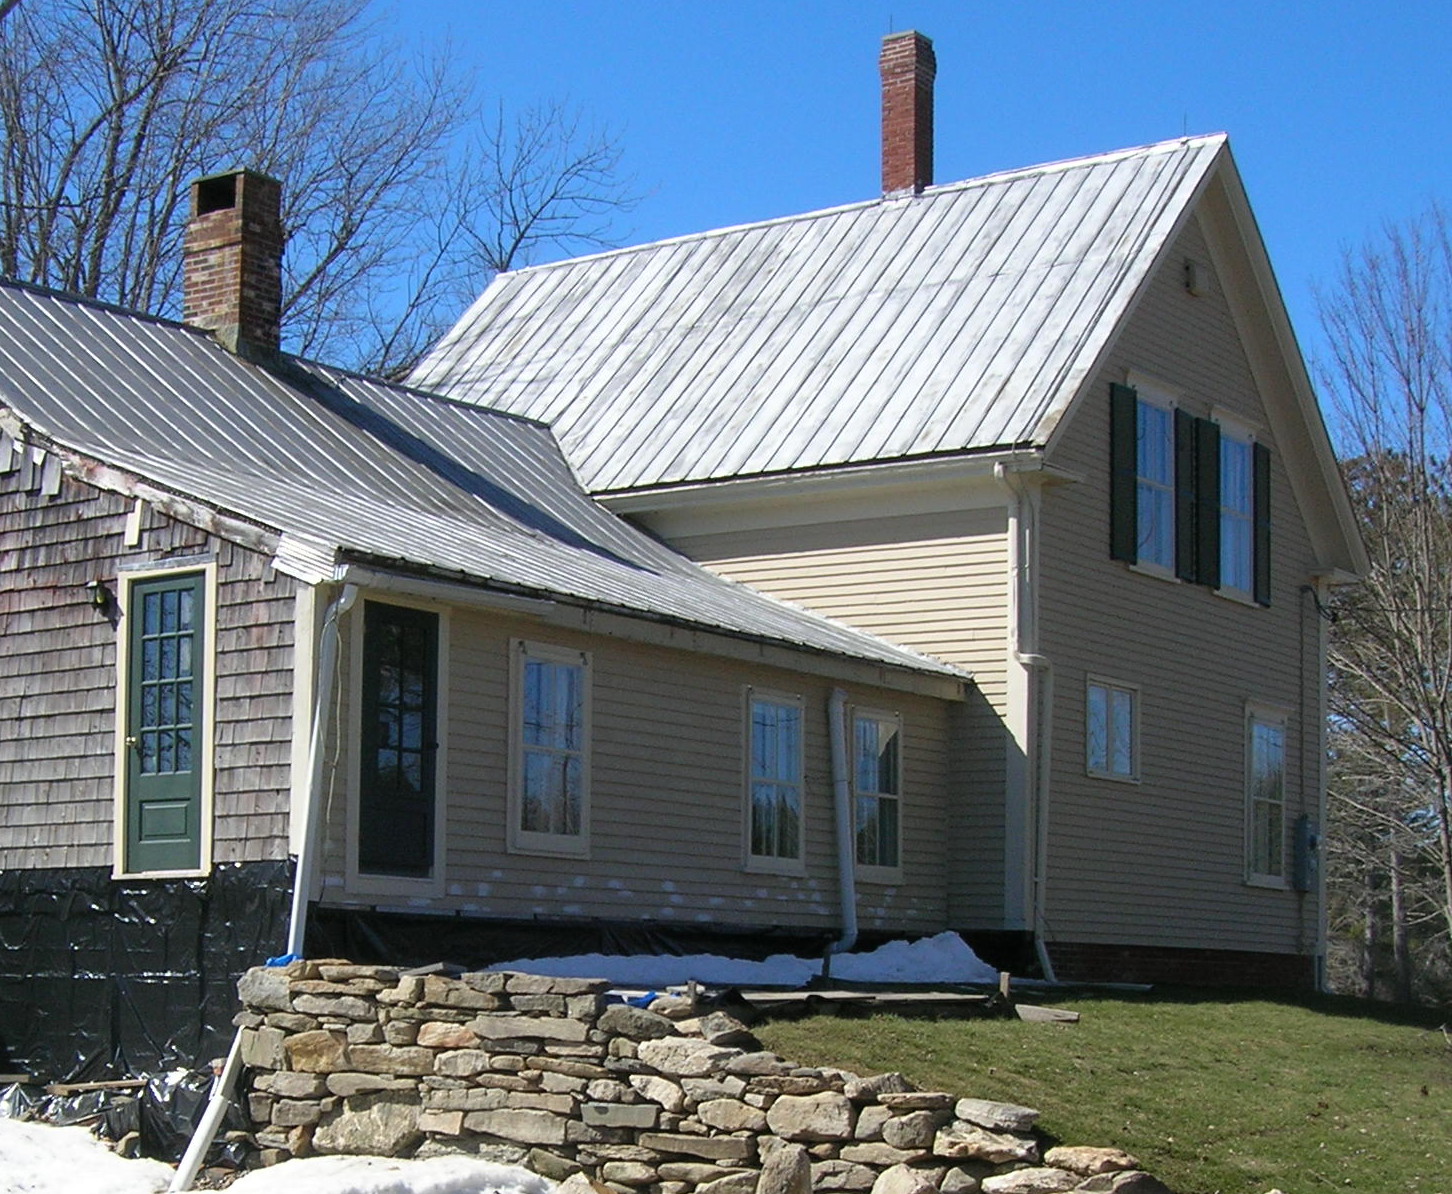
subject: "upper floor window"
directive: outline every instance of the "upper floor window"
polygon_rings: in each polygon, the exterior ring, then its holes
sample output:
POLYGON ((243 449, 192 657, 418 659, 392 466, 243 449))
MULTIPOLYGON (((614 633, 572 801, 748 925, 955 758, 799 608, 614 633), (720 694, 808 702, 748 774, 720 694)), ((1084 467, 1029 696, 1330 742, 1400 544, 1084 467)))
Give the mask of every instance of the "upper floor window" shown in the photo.
POLYGON ((589 804, 589 655, 582 652, 516 641, 514 651, 509 845, 514 849, 582 857, 588 852, 589 804))
POLYGON ((1219 423, 1171 406, 1170 399, 1141 394, 1133 387, 1111 384, 1111 443, 1110 512, 1112 557, 1187 581, 1241 593, 1266 606, 1270 600, 1270 455, 1264 445, 1232 430, 1223 434, 1219 423))
POLYGON ((748 690, 749 721, 747 802, 748 833, 747 862, 754 869, 799 871, 803 863, 803 711, 800 699, 748 690))
POLYGON ((1254 521, 1255 513, 1252 442, 1223 430, 1220 440, 1220 587, 1248 595, 1252 593, 1254 582, 1254 521))

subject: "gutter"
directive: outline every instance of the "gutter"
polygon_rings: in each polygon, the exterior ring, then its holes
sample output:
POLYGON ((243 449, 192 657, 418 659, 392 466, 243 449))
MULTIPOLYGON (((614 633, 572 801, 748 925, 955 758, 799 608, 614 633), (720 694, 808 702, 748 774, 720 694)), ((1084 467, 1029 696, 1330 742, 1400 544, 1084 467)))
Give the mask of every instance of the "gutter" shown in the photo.
POLYGON ((1054 672, 1052 661, 1040 652, 1022 650, 1026 641, 1030 647, 1037 646, 1037 626, 1032 588, 1032 560, 1036 542, 1036 511, 1031 497, 1014 478, 1015 471, 1001 461, 994 463, 994 476, 1014 495, 1011 513, 1014 559, 1012 638, 1012 651, 1015 662, 1039 676, 1030 724, 1033 741, 1032 819, 1034 842, 1031 883, 1031 913, 1035 952, 1045 981, 1058 982, 1048 950, 1046 913, 1049 845, 1048 837, 1053 720, 1054 672))

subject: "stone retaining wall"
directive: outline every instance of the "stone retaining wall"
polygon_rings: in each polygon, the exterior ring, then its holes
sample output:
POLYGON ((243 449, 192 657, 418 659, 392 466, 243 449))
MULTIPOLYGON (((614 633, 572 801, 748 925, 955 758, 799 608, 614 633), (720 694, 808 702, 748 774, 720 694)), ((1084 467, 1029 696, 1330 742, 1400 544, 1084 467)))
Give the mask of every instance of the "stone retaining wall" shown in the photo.
POLYGON ((468 973, 455 980, 330 960, 251 970, 240 980, 242 1056, 248 1069, 245 1102, 262 1164, 317 1152, 424 1156, 460 1151, 527 1168, 572 1186, 624 1194, 930 1194, 1050 1194, 1068 1190, 1107 1194, 1169 1194, 1128 1155, 1113 1149, 1057 1147, 1041 1156, 1033 1109, 915 1090, 899 1073, 862 1077, 841 1070, 800 1067, 764 1051, 739 1022, 720 1012, 698 1017, 685 999, 662 997, 648 1010, 605 1001, 606 982, 499 972, 468 973))

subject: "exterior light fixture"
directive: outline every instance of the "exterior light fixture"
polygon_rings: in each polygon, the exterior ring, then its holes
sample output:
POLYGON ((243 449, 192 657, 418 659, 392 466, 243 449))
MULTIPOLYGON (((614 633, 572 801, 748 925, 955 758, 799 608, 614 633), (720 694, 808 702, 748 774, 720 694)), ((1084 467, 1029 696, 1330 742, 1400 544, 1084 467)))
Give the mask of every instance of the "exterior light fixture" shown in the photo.
POLYGON ((84 586, 91 605, 99 609, 104 609, 108 607, 112 598, 112 593, 104 581, 98 579, 94 579, 87 582, 84 586))

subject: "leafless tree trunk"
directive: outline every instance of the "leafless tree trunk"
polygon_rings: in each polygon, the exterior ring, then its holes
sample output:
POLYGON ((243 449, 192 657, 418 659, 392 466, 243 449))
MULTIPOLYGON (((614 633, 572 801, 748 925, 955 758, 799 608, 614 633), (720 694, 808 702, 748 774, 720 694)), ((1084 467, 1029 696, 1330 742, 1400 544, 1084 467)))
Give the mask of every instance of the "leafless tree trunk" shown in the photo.
POLYGON ((1448 784, 1452 773, 1452 456, 1452 232, 1443 213, 1435 209, 1417 221, 1388 229, 1373 243, 1346 258, 1336 288, 1321 301, 1331 355, 1320 371, 1336 413, 1347 482, 1372 561, 1366 582, 1341 591, 1331 640, 1331 672, 1333 833, 1353 830, 1384 857, 1395 856, 1407 950, 1436 938, 1440 957, 1452 936, 1452 811, 1448 784))
POLYGON ((378 371, 397 370, 427 345, 497 270, 520 263, 533 251, 602 244, 611 215, 632 201, 616 173, 620 153, 607 135, 589 134, 562 109, 546 107, 485 126, 471 86, 445 64, 417 60, 380 38, 368 20, 364 0, 28 0, 1 0, 8 15, 0 27, 0 273, 168 316, 179 311, 180 249, 188 182, 196 176, 245 165, 273 175, 285 184, 284 343, 298 352, 378 371))
POLYGON ((1376 996, 1377 957, 1379 942, 1379 922, 1374 875, 1369 872, 1364 876, 1363 903, 1364 928, 1362 962, 1362 994, 1368 1000, 1374 1000, 1376 996))
POLYGON ((1393 848, 1390 861, 1390 904, 1393 933, 1393 954, 1396 1000, 1403 1004, 1412 1003, 1412 964, 1411 960, 1408 912, 1405 888, 1404 861, 1399 852, 1393 848))

